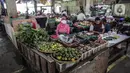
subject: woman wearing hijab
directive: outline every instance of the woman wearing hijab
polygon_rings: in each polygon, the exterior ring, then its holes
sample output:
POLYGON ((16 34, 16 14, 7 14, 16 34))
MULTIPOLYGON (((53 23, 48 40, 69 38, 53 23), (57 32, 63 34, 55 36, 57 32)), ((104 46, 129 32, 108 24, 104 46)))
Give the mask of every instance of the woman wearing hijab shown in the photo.
POLYGON ((56 35, 52 35, 51 37, 55 39, 59 38, 59 35, 64 34, 68 34, 66 35, 70 34, 70 27, 68 23, 67 25, 67 21, 66 17, 62 17, 61 21, 60 22, 57 26, 56 31, 56 35))
POLYGON ((62 18, 61 22, 59 23, 57 27, 56 32, 57 35, 62 34, 69 34, 70 32, 70 27, 67 23, 67 22, 66 18, 62 18))

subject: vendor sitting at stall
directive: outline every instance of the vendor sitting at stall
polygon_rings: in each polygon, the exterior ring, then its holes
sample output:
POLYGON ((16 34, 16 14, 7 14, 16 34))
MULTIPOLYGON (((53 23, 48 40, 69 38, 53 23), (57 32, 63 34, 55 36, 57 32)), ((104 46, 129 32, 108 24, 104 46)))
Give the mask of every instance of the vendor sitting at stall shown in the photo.
POLYGON ((70 42, 73 40, 70 40, 68 41, 68 37, 70 33, 70 26, 68 25, 66 20, 62 20, 58 26, 57 25, 56 33, 57 39, 61 39, 59 40, 66 42, 70 42))
POLYGON ((90 28, 89 31, 92 32, 99 34, 101 34, 105 32, 105 27, 101 22, 100 18, 98 17, 95 18, 95 23, 91 25, 90 24, 90 28))
POLYGON ((80 21, 86 20, 86 16, 85 15, 83 12, 79 12, 77 16, 77 20, 80 21))
POLYGON ((61 20, 60 24, 58 24, 56 31, 56 35, 63 34, 69 34, 70 32, 70 27, 67 23, 67 21, 63 19, 64 20, 61 20))
POLYGON ((57 26, 56 31, 56 35, 51 35, 51 38, 56 39, 60 38, 59 37, 59 35, 63 34, 64 35, 65 34, 66 35, 70 34, 71 29, 69 25, 68 23, 67 25, 67 18, 64 16, 63 16, 60 22, 57 26))
POLYGON ((102 20, 103 25, 104 23, 105 29, 105 33, 108 33, 111 29, 109 22, 108 24, 105 18, 103 19, 102 20))

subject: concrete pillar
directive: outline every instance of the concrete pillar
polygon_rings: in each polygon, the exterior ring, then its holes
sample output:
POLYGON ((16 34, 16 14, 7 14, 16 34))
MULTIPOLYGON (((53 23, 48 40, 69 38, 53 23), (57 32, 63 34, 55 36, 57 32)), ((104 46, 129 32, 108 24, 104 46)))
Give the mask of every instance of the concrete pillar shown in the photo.
POLYGON ((86 8, 85 9, 86 15, 91 13, 90 10, 90 6, 93 5, 93 0, 86 0, 86 8))
POLYGON ((34 2, 34 9, 37 16, 37 0, 33 0, 34 2))
POLYGON ((8 16, 17 16, 17 11, 16 4, 15 0, 6 0, 6 4, 7 8, 8 16))

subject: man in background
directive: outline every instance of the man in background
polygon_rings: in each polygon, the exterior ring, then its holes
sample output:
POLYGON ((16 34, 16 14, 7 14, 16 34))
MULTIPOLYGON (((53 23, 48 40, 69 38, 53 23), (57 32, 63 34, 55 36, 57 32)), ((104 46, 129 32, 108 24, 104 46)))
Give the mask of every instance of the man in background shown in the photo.
POLYGON ((77 20, 81 21, 86 20, 86 18, 85 14, 81 11, 80 11, 77 16, 77 20))

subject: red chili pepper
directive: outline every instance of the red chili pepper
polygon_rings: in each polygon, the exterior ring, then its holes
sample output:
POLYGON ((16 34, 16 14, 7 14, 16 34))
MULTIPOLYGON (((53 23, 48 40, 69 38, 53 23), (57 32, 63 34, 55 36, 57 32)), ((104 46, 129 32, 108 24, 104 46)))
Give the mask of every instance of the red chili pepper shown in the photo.
POLYGON ((36 29, 36 23, 32 21, 32 28, 36 29))

